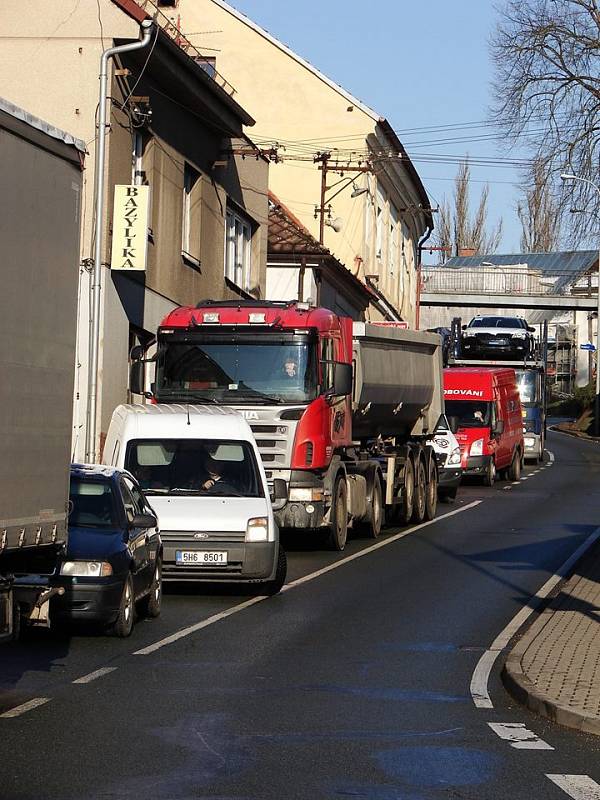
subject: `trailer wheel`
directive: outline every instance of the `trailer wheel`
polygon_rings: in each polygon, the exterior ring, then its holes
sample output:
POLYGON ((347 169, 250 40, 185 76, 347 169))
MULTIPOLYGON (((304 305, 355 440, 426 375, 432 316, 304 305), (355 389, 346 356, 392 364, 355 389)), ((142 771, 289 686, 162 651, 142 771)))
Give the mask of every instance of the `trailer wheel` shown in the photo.
POLYGON ((438 490, 437 469, 433 458, 429 458, 429 466, 427 478, 426 493, 425 516, 425 520, 432 520, 435 516, 437 508, 438 490))
POLYGON ((536 459, 538 463, 544 462, 543 461, 545 445, 544 439, 544 435, 543 432, 540 436, 539 451, 538 449, 537 459, 536 459))
POLYGON ((415 492, 414 505, 412 517, 412 521, 418 524, 423 522, 425 518, 426 508, 426 496, 427 474, 423 457, 419 457, 416 467, 415 482, 415 492))
POLYGON ((368 519, 358 525, 358 530, 360 534, 374 539, 379 537, 383 524, 384 517, 383 492, 380 475, 376 471, 373 477, 373 483, 371 495, 371 505, 368 519))
POLYGON ((399 511, 394 514, 395 520, 393 521, 399 522, 402 526, 408 524, 412 517, 414 507, 415 491, 415 474, 413 460, 408 456, 404 466, 404 479, 402 489, 402 500, 400 505, 395 507, 399 511))
POLYGON ((348 514, 347 511, 348 507, 347 486, 345 478, 339 475, 336 479, 333 493, 328 538, 328 542, 329 548, 335 551, 343 551, 346 545, 347 537, 348 514))

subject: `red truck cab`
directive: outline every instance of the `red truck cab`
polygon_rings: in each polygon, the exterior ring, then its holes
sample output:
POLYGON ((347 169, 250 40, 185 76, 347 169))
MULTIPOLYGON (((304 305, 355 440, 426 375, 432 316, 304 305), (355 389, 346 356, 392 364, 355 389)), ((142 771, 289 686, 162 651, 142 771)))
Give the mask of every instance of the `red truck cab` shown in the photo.
POLYGON ((491 486, 498 474, 512 480, 519 480, 524 456, 524 442, 521 404, 514 369, 506 368, 452 367, 444 370, 444 393, 446 414, 455 430, 461 450, 461 462, 465 475, 481 477, 485 485, 491 486))

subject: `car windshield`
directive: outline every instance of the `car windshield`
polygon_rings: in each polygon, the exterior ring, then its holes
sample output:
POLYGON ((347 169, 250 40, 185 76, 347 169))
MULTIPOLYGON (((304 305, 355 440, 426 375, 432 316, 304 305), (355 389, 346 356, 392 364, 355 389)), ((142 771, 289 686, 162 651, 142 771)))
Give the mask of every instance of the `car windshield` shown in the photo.
POLYGON ((492 403, 488 402, 465 400, 445 400, 446 416, 457 418, 459 427, 476 427, 489 426, 491 423, 492 409, 492 403))
POLYGON ((520 398, 522 403, 534 403, 538 400, 537 391, 537 373, 533 370, 525 370, 520 369, 515 370, 520 398))
POLYGON ((468 327, 473 328, 495 328, 522 329, 524 326, 521 320, 516 318, 500 317, 495 317, 491 316, 489 317, 475 318, 470 322, 468 327))
POLYGON ((136 478, 147 495, 206 495, 229 497, 263 497, 264 493, 253 449, 250 443, 244 441, 207 439, 155 439, 151 440, 134 440, 128 443, 125 466, 136 478))
POLYGON ((72 477, 70 482, 69 525, 75 527, 103 528, 105 529, 114 528, 118 526, 113 489, 112 484, 107 480, 92 480, 72 477))
POLYGON ((157 370, 157 394, 159 399, 185 399, 223 401, 229 402, 300 403, 310 402, 316 395, 317 373, 314 345, 290 339, 262 342, 242 338, 216 341, 181 342, 162 337, 159 347, 157 370))

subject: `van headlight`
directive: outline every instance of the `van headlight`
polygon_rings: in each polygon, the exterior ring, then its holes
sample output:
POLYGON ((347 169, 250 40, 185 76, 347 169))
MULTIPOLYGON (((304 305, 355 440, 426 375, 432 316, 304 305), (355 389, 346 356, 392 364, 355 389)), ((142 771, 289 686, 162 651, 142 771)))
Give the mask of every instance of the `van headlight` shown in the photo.
POLYGON ((259 517, 250 519, 247 524, 245 539, 246 542, 264 542, 268 541, 268 518, 264 517, 259 517))
POLYGON ((81 577, 107 577, 113 574, 112 566, 108 562, 92 561, 66 561, 61 565, 60 574, 64 576, 81 577))
POLYGON ((470 449, 470 455, 475 456, 481 456, 483 453, 484 438, 476 440, 471 444, 470 449))
POLYGON ((450 465, 460 465, 461 461, 461 456, 460 447, 455 447, 451 452, 448 459, 447 463, 450 465))

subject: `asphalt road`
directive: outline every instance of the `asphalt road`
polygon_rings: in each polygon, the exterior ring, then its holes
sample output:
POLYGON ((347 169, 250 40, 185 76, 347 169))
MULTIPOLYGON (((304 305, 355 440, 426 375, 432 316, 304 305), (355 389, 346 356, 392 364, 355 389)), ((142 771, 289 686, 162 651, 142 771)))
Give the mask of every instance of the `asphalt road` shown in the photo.
POLYGON ((547 443, 555 463, 525 470, 527 479, 517 486, 500 482, 492 489, 464 486, 455 505, 440 505, 438 520, 417 530, 388 531, 377 543, 353 540, 342 555, 308 550, 299 540, 289 540, 289 588, 277 597, 261 600, 224 590, 214 594, 168 589, 161 619, 138 624, 129 640, 120 641, 91 634, 60 638, 40 631, 0 651, 0 799, 103 799, 320 800, 324 798, 367 798, 371 800, 512 799, 600 799, 600 739, 566 730, 531 715, 508 698, 499 678, 500 657, 491 673, 488 687, 493 708, 476 708, 469 686, 477 663, 496 636, 558 568, 600 524, 600 446, 552 433, 547 443), (332 568, 305 581, 300 580, 328 566, 332 568), (185 634, 173 642, 167 639, 180 630, 185 634))

